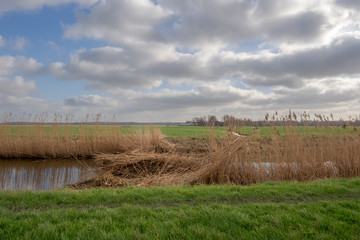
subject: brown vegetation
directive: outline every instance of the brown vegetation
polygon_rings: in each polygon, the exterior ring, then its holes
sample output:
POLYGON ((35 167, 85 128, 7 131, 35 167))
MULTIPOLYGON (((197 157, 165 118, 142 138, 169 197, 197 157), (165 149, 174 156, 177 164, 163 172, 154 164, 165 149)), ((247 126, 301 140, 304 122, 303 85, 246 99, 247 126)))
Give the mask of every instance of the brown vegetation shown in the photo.
POLYGON ((277 136, 261 137, 257 136, 241 137, 230 134, 228 136, 214 141, 212 146, 208 143, 208 151, 200 153, 195 151, 184 151, 181 143, 174 145, 168 143, 164 138, 162 144, 168 146, 158 151, 156 146, 148 147, 149 151, 135 150, 118 154, 102 154, 96 155, 95 159, 99 166, 98 173, 93 179, 76 185, 76 187, 117 186, 126 186, 130 185, 143 186, 197 184, 251 184, 266 181, 276 181, 289 180, 302 181, 325 178, 351 177, 360 175, 360 136, 353 136, 331 137, 327 136, 315 137, 295 134, 284 137, 277 136))
MULTIPOLYGON (((81 126, 77 137, 71 136, 69 128, 62 128, 62 134, 56 133, 57 127, 53 126, 53 133, 44 133, 42 125, 32 127, 31 133, 19 136, 11 132, 11 128, 5 124, 1 125, 0 144, 0 158, 22 158, 26 157, 41 158, 93 157, 97 165, 96 174, 92 179, 76 184, 75 187, 92 187, 101 186, 110 187, 136 185, 145 186, 191 184, 251 184, 266 181, 275 181, 290 180, 303 181, 321 178, 351 177, 360 175, 360 136, 356 134, 333 135, 331 130, 317 135, 296 131, 296 115, 290 114, 283 122, 287 121, 286 134, 280 135, 275 126, 274 133, 262 137, 256 130, 252 135, 244 136, 237 134, 235 125, 229 126, 229 134, 224 137, 216 137, 212 134, 207 138, 167 138, 162 135, 159 129, 152 127, 139 131, 134 134, 122 135, 118 133, 104 135, 96 133, 89 136, 85 125, 81 126)), ((266 114, 264 124, 269 124, 269 116, 266 114)), ((356 125, 352 126, 351 122, 346 125, 351 126, 356 130, 356 125)), ((327 126, 320 127, 326 130, 327 126)))
POLYGON ((329 137, 319 137, 303 136, 295 134, 286 137, 272 136, 265 138, 255 136, 244 138, 239 137, 231 141, 227 138, 227 143, 217 152, 212 155, 212 159, 199 176, 197 182, 209 184, 225 183, 244 184, 249 184, 267 181, 274 181, 291 180, 302 181, 323 178, 351 177, 360 175, 360 136, 329 137))
POLYGON ((164 138, 159 129, 151 127, 147 127, 147 129, 138 131, 133 134, 122 134, 118 131, 114 130, 109 133, 99 133, 99 126, 92 126, 90 127, 85 124, 79 126, 79 132, 75 137, 71 130, 71 124, 51 125, 40 124, 22 127, 3 124, 0 127, 0 158, 37 158, 92 158, 93 155, 99 153, 119 153, 131 151, 135 149, 139 149, 145 151, 149 151, 149 147, 155 146, 160 149, 163 143, 160 138, 164 138), (26 132, 13 132, 20 129, 26 132), (90 130, 94 132, 89 136, 90 130))

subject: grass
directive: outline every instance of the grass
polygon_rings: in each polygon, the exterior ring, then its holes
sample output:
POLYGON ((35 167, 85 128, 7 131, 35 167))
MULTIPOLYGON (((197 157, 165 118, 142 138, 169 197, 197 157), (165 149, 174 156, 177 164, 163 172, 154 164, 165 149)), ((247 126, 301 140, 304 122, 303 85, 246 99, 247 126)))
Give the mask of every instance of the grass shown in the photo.
MULTIPOLYGON (((86 134, 89 137, 93 137, 97 134, 104 136, 110 136, 120 134, 120 135, 133 134, 139 131, 143 131, 151 126, 135 126, 97 125, 99 126, 91 125, 86 126, 76 125, 57 125, 53 126, 49 125, 13 125, 1 126, 0 124, 0 132, 15 137, 20 137, 35 136, 41 132, 44 137, 50 137, 56 135, 63 138, 67 136, 76 139, 86 134)), ((189 137, 208 136, 212 130, 212 127, 181 126, 152 126, 159 129, 160 129, 163 134, 168 137, 189 137)), ((226 127, 215 127, 215 135, 222 136, 226 134, 226 127)), ((251 132, 251 128, 249 127, 247 131, 251 132)))
POLYGON ((301 183, 291 182, 269 182, 245 187, 229 185, 213 186, 184 186, 170 187, 109 189, 73 190, 69 189, 41 192, 15 191, 0 192, 0 239, 290 239, 359 239, 360 232, 360 178, 347 179, 325 180, 301 183))
MULTIPOLYGON (((90 138, 96 136, 97 134, 104 137, 108 136, 134 134, 138 131, 143 131, 151 126, 127 126, 105 125, 53 125, 0 125, 0 134, 15 137, 28 137, 40 134, 44 137, 50 137, 57 136, 61 138, 67 138, 78 139, 85 135, 90 138)), ((186 126, 153 126, 152 127, 157 128, 167 137, 204 137, 209 136, 212 131, 214 131, 215 136, 225 136, 228 130, 228 127, 208 127, 186 126)), ((294 131, 299 134, 306 135, 329 135, 333 136, 354 135, 359 135, 359 130, 349 127, 344 129, 340 127, 321 127, 309 126, 307 127, 294 127, 294 131)), ((234 131, 244 135, 252 135, 257 134, 261 136, 266 137, 278 134, 284 136, 289 134, 289 128, 286 126, 270 127, 272 126, 254 127, 245 126, 234 128, 234 131)))

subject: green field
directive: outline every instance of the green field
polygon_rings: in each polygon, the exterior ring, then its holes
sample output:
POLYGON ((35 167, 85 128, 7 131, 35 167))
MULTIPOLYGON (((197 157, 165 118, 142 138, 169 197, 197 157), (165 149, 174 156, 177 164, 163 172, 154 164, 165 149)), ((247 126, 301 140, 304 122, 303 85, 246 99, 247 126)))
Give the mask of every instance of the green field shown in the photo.
MULTIPOLYGON (((59 136, 63 137, 67 136, 71 136, 75 138, 86 135, 90 137, 97 134, 101 136, 106 136, 120 134, 130 134, 150 128, 159 128, 164 135, 168 137, 188 137, 209 136, 212 131, 218 136, 224 135, 226 132, 226 127, 217 127, 213 128, 209 127, 183 126, 112 126, 102 125, 98 126, 92 125, 85 126, 75 125, 59 125, 55 126, 45 125, 33 125, 29 126, 17 125, 0 126, 0 134, 3 134, 20 137, 23 136, 32 136, 42 134, 42 136, 59 136)), ((252 130, 249 128, 250 132, 252 130)))
MULTIPOLYGON (((229 127, 209 127, 187 126, 115 126, 101 125, 97 126, 93 125, 58 125, 54 126, 44 125, 0 125, 0 135, 9 135, 17 137, 26 136, 43 136, 71 137, 76 138, 80 136, 87 136, 91 137, 95 135, 106 136, 120 134, 130 134, 139 131, 143 131, 148 128, 159 128, 164 135, 168 137, 199 137, 208 136, 213 133, 217 136, 224 136, 229 131, 229 127)), ((349 127, 345 129, 338 127, 296 127, 292 128, 280 126, 278 127, 241 127, 233 128, 232 130, 245 135, 259 134, 261 136, 267 136, 276 134, 285 135, 294 132, 301 134, 306 134, 315 135, 324 134, 332 136, 338 136, 346 134, 355 135, 359 135, 359 130, 356 128, 349 127)))
POLYGON ((360 239, 360 177, 347 180, 342 179, 332 180, 324 180, 304 183, 288 182, 277 183, 271 182, 249 186, 193 186, 111 189, 72 190, 68 189, 40 192, 15 191, 0 192, 0 239, 360 239))

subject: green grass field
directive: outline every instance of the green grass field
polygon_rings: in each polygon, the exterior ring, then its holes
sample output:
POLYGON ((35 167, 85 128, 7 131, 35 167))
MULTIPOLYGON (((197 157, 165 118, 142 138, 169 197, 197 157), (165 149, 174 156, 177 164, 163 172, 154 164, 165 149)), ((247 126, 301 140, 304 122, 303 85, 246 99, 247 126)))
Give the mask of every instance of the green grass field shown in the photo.
POLYGON ((275 183, 271 182, 249 186, 191 186, 142 188, 74 190, 67 189, 42 192, 12 191, 0 192, 0 239, 360 239, 360 177, 347 180, 342 179, 332 180, 323 180, 303 183, 289 182, 275 183))
POLYGON ((59 136, 63 137, 67 136, 71 136, 75 138, 81 135, 82 136, 86 135, 90 137, 97 134, 107 136, 105 135, 124 134, 130 134, 134 133, 138 131, 142 131, 148 128, 159 128, 164 135, 168 137, 188 137, 209 136, 213 130, 216 136, 220 136, 226 134, 226 127, 217 127, 213 128, 209 127, 181 126, 110 126, 104 125, 98 126, 90 125, 86 126, 72 125, 60 125, 54 126, 44 125, 36 126, 38 125, 28 126, 15 125, 9 126, 0 126, 0 133, 19 137, 24 136, 30 136, 42 134, 42 136, 59 136))
MULTIPOLYGON (((208 127, 186 126, 114 126, 102 125, 98 126, 92 125, 85 126, 75 125, 56 125, 58 126, 40 125, 25 126, 17 125, 0 125, 0 134, 12 135, 17 137, 38 135, 45 136, 72 137, 76 138, 80 136, 88 136, 101 135, 106 136, 120 134, 129 134, 134 133, 137 131, 142 131, 147 128, 159 128, 164 135, 168 137, 201 137, 208 136, 213 133, 217 136, 223 136, 228 132, 229 128, 227 127, 208 127)), ((349 127, 345 129, 338 127, 298 127, 292 128, 279 126, 281 127, 258 127, 257 129, 253 127, 239 127, 232 129, 236 132, 247 135, 258 134, 261 136, 267 136, 275 134, 285 135, 292 131, 301 134, 317 135, 322 134, 333 136, 340 136, 345 134, 358 135, 360 130, 349 127)))

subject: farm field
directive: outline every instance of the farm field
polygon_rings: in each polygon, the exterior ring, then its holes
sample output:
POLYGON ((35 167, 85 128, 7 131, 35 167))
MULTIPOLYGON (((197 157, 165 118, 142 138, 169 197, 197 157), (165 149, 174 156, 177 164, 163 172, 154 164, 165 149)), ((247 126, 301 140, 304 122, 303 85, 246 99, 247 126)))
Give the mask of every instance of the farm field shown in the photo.
MULTIPOLYGON (((189 137, 208 136, 213 129, 216 136, 222 136, 226 134, 227 127, 207 127, 185 126, 154 126, 150 125, 142 126, 129 126, 107 125, 55 125, 57 126, 49 125, 0 125, 0 132, 9 136, 19 137, 34 136, 40 134, 44 137, 52 137, 56 136, 64 138, 65 137, 77 138, 85 136, 89 137, 100 136, 111 136, 133 134, 139 131, 143 131, 149 128, 158 128, 166 137, 189 137)), ((251 129, 249 126, 247 130, 243 130, 247 133, 251 133, 251 129)))
MULTIPOLYGON (((41 137, 68 137, 72 138, 101 136, 111 136, 133 134, 139 131, 143 131, 149 128, 158 128, 166 137, 201 137, 208 136, 212 133, 216 136, 225 136, 229 130, 229 127, 176 126, 160 126, 162 125, 132 126, 104 125, 45 125, 0 125, 0 133, 3 135, 15 137, 25 137, 41 135, 41 137)), ((305 127, 295 126, 290 130, 300 134, 317 135, 325 134, 333 136, 350 135, 359 135, 358 129, 350 127, 346 128, 334 127, 321 127, 309 126, 305 127)), ((257 134, 261 136, 270 136, 275 134, 284 135, 289 134, 289 126, 270 126, 256 127, 258 128, 247 126, 241 127, 237 126, 230 129, 244 135, 252 135, 257 134)))
POLYGON ((221 185, 215 186, 187 186, 144 188, 132 187, 120 189, 107 189, 75 190, 69 189, 36 192, 20 191, 0 191, 0 239, 226 239, 359 239, 360 232, 360 178, 350 179, 330 179, 302 183, 296 182, 270 182, 248 186, 221 185))

